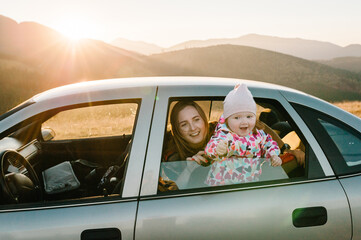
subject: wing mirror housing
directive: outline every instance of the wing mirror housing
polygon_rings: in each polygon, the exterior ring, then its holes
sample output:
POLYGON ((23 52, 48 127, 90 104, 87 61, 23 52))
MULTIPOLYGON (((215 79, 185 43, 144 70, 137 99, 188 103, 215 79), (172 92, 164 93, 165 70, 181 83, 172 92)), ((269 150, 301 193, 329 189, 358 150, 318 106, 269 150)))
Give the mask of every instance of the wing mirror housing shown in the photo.
POLYGON ((55 136, 56 135, 54 130, 50 128, 42 128, 41 130, 41 134, 44 141, 48 141, 52 140, 55 136))

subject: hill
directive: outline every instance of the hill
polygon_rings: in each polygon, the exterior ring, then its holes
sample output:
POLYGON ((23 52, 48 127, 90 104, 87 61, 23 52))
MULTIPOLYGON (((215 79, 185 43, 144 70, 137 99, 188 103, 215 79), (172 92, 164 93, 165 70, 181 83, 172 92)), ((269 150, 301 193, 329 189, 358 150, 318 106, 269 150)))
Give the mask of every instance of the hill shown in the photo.
MULTIPOLYGON (((86 39, 76 43, 70 41, 57 32, 49 28, 39 24, 30 22, 18 23, 11 19, 0 15, 0 82, 1 86, 0 103, 1 101, 0 111, 3 112, 11 108, 35 94, 47 89, 75 82, 106 78, 112 78, 117 77, 116 73, 126 61, 137 61, 142 58, 139 54, 115 47, 100 41, 90 39, 86 39)), ((137 64, 141 65, 141 61, 137 64)))
POLYGON ((191 48, 196 48, 230 44, 235 45, 248 46, 278 52, 293 56, 310 60, 330 60, 334 58, 352 56, 361 57, 361 44, 354 44, 344 47, 342 47, 332 43, 298 38, 283 38, 279 37, 254 34, 249 34, 235 38, 222 38, 203 40, 192 40, 177 44, 169 48, 162 48, 153 44, 142 42, 126 40, 127 39, 116 39, 111 44, 121 48, 147 55, 180 50, 183 50, 191 48))
POLYGON ((44 48, 51 46, 56 43, 65 39, 61 34, 52 29, 37 23, 33 22, 25 22, 19 23, 9 18, 0 15, 0 53, 5 54, 12 56, 20 56, 24 59, 26 58, 30 58, 35 55, 44 48))
POLYGON ((107 44, 101 41, 86 39, 76 43, 70 42, 57 32, 39 24, 33 23, 17 23, 10 19, 0 16, 0 113, 6 111, 35 94, 47 89, 70 83, 88 80, 120 77, 182 75, 231 77, 256 80, 274 83, 295 88, 330 101, 361 100, 361 75, 344 70, 334 68, 318 63, 267 50, 236 45, 222 45, 200 48, 192 48, 147 56, 142 55, 107 44))
POLYGON ((339 57, 350 56, 361 56, 361 44, 356 44, 350 45, 346 47, 342 47, 331 43, 297 38, 284 38, 271 36, 267 36, 255 34, 250 34, 236 38, 220 39, 198 40, 189 41, 181 43, 167 49, 165 50, 168 51, 181 50, 190 48, 203 47, 227 44, 247 46, 254 47, 277 52, 293 56, 310 60, 327 60, 339 57))
MULTIPOLYGON (((250 79, 274 83, 294 88, 330 101, 353 100, 361 100, 361 75, 347 71, 333 68, 322 64, 287 55, 265 50, 249 47, 230 45, 220 45, 211 47, 189 49, 153 55, 149 56, 143 67, 146 66, 145 71, 131 64, 123 69, 129 72, 131 68, 136 76, 179 75, 214 76, 237 78, 250 79)), ((127 75, 127 72, 120 71, 119 74, 123 76, 127 75)))
POLYGON ((42 74, 37 69, 26 64, 16 59, 13 59, 7 56, 0 55, 0 114, 6 111, 22 102, 29 98, 33 95, 47 89, 41 85, 46 80, 42 74))
POLYGON ((318 62, 332 67, 346 70, 355 72, 361 74, 361 57, 343 57, 339 58, 336 58, 331 60, 317 61, 318 62))

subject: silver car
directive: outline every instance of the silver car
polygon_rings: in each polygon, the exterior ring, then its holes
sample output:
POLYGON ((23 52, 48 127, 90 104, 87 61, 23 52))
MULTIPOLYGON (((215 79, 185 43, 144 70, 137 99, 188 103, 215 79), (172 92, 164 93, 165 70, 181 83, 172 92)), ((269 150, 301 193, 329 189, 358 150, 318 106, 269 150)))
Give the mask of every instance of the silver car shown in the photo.
POLYGON ((200 77, 154 77, 144 78, 100 80, 69 85, 50 90, 35 96, 17 107, 0 116, 1 187, 0 204, 0 240, 22 239, 51 240, 88 239, 356 239, 361 239, 361 119, 321 100, 295 90, 267 83, 235 79, 200 77), (183 160, 170 162, 165 160, 163 150, 169 134, 169 115, 175 102, 186 99, 198 102, 211 121, 217 120, 222 112, 222 100, 236 84, 244 82, 253 94, 258 108, 257 116, 280 136, 290 149, 304 152, 305 164, 300 164, 294 158, 277 168, 263 163, 261 181, 213 187, 205 185, 205 178, 209 167, 183 160), (189 164, 195 164, 193 172, 184 173, 189 164))

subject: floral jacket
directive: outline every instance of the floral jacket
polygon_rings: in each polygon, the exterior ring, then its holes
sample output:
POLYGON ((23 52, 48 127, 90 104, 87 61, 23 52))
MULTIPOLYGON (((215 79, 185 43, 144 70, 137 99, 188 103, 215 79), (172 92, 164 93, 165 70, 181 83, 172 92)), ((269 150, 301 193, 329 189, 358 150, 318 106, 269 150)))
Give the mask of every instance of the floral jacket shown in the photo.
POLYGON ((269 159, 271 156, 280 154, 280 150, 277 144, 268 133, 267 135, 263 130, 256 130, 257 134, 252 132, 248 135, 244 137, 241 137, 228 128, 222 115, 217 125, 214 133, 207 145, 205 149, 205 153, 214 160, 205 183, 211 186, 242 183, 247 182, 258 181, 262 172, 261 165, 261 158, 265 158, 269 159), (216 152, 216 145, 222 140, 228 141, 228 150, 226 156, 219 156, 216 152))

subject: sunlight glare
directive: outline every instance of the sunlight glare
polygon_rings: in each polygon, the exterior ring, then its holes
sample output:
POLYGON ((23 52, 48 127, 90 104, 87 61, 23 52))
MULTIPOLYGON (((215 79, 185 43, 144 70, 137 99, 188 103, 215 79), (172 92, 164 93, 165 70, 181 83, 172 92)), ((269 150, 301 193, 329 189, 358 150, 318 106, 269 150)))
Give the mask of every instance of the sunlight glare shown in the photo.
POLYGON ((90 23, 84 22, 74 21, 74 20, 70 18, 68 19, 63 19, 63 20, 56 28, 57 30, 67 38, 72 41, 78 41, 85 38, 96 38, 96 36, 94 36, 94 28, 90 23))

